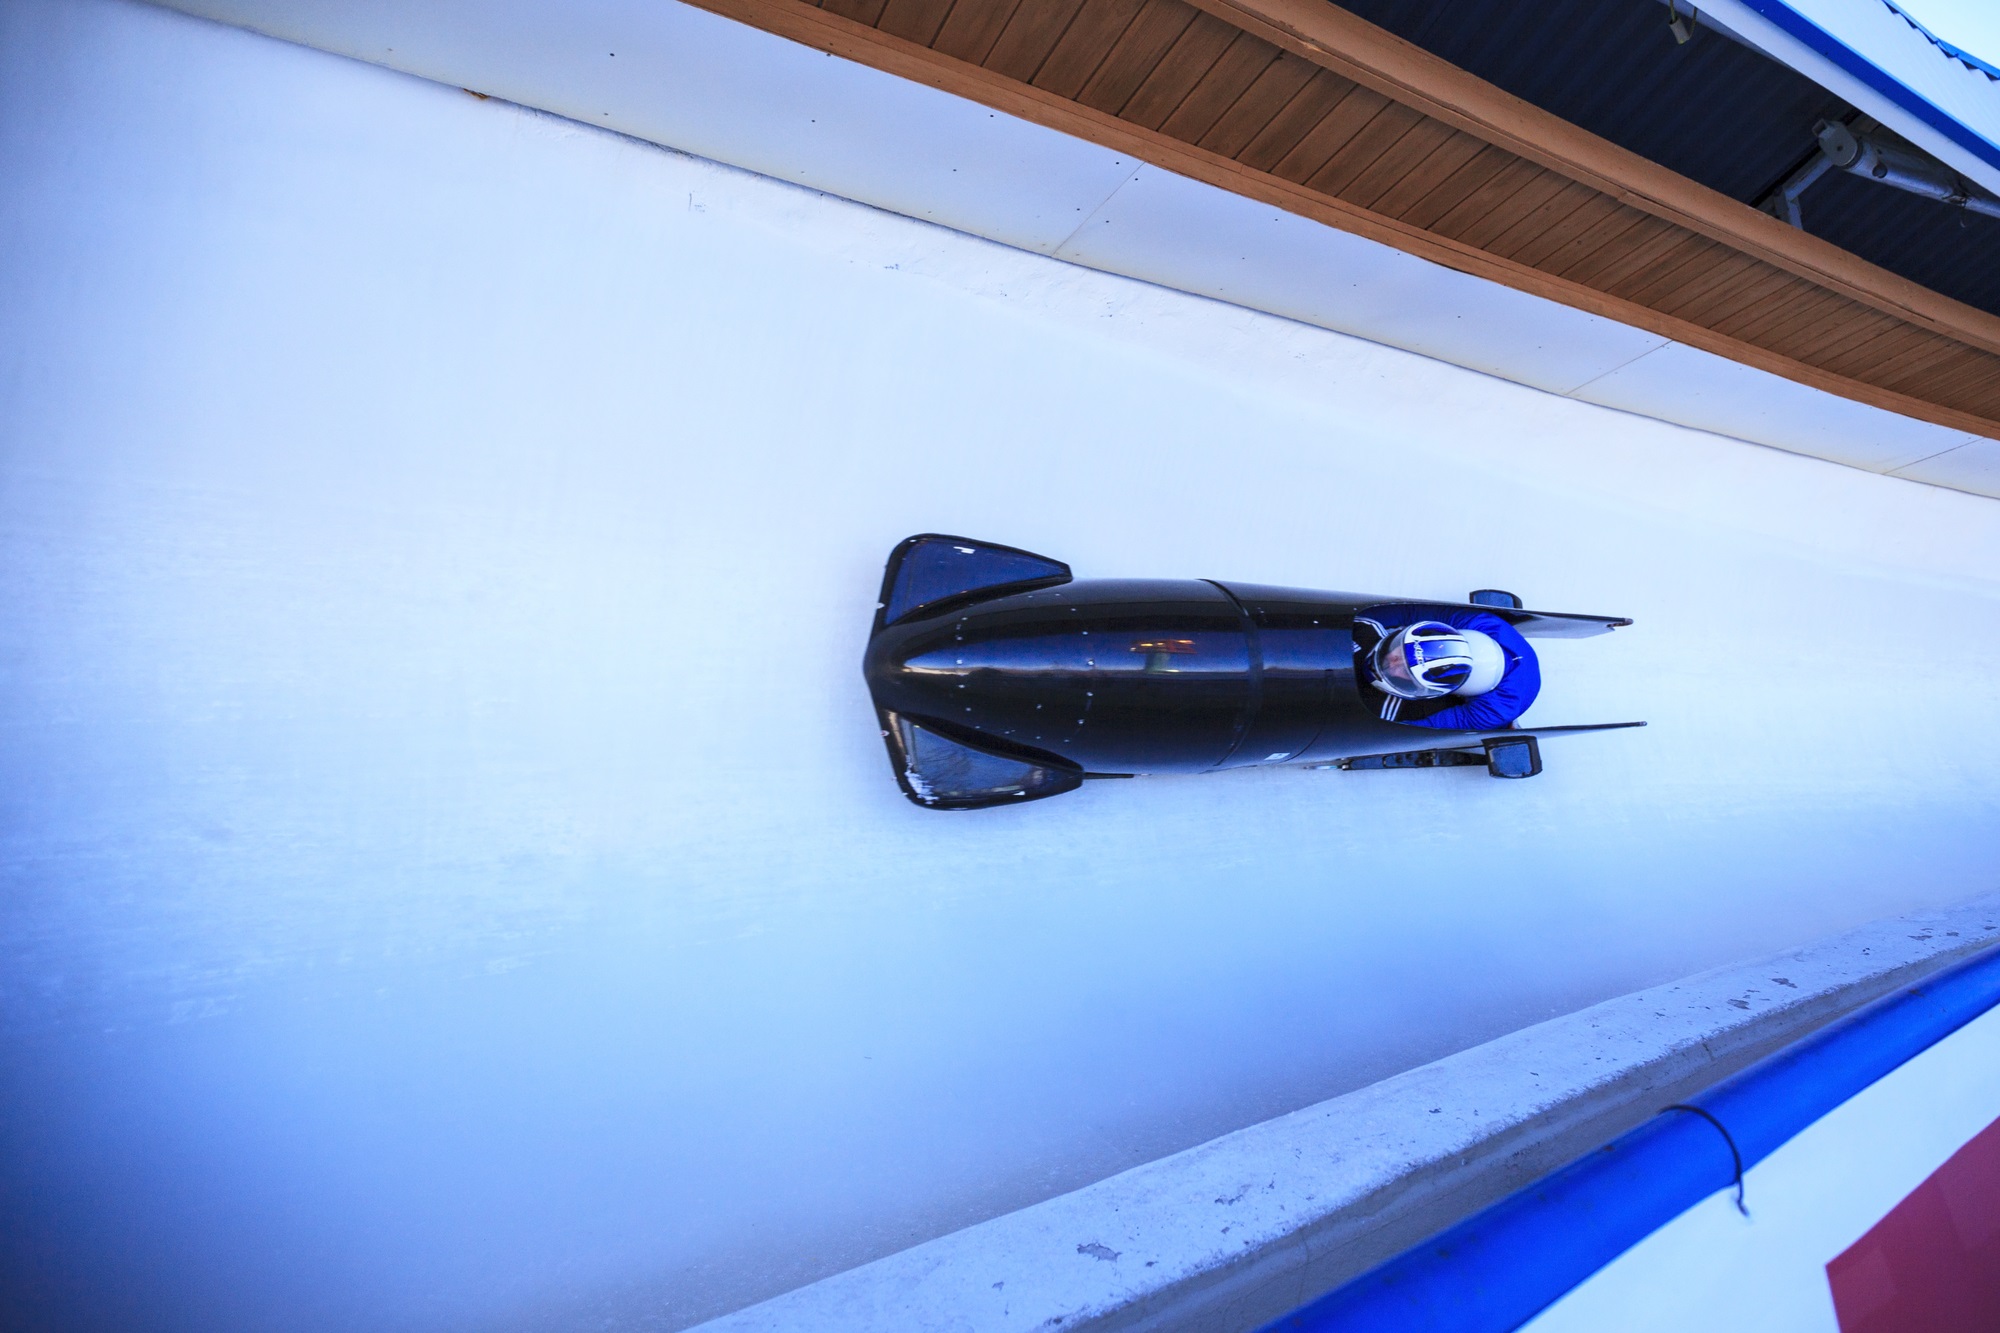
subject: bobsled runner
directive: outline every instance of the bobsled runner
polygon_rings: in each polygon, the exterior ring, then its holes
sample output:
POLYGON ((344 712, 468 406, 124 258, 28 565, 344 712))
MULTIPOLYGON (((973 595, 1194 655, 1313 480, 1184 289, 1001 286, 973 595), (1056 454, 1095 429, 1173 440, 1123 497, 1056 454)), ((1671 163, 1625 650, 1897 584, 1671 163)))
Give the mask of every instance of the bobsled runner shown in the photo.
POLYGON ((922 533, 899 542, 888 560, 863 667, 896 779, 909 800, 935 811, 976 809, 1060 795, 1090 780, 1280 764, 1361 770, 1482 765, 1495 777, 1524 778, 1541 772, 1540 738, 1642 725, 1638 722, 1523 728, 1503 716, 1509 688, 1516 713, 1531 700, 1539 669, 1523 637, 1584 637, 1631 624, 1626 618, 1530 611, 1513 594, 1484 589, 1457 603, 1202 580, 1076 580, 1067 564, 1026 551, 961 537, 922 533), (1439 699, 1401 709, 1370 667, 1385 636, 1412 622, 1449 634, 1451 624, 1485 625, 1508 649, 1507 677, 1479 711, 1439 699))

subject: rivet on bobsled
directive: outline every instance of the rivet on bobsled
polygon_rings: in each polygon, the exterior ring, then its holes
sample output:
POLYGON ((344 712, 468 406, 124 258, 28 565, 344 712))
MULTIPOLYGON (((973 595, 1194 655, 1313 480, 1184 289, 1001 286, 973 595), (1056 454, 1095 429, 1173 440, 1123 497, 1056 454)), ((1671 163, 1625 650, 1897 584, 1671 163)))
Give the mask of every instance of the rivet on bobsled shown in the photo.
POLYGON ((1030 552, 959 537, 923 533, 898 543, 888 562, 863 668, 897 780, 910 801, 935 810, 977 809, 1058 795, 1093 779, 1285 764, 1349 769, 1484 766, 1494 777, 1526 778, 1542 771, 1538 737, 1645 724, 1520 728, 1513 721, 1539 684, 1539 668, 1523 637, 1584 637, 1632 623, 1624 618, 1529 611, 1511 594, 1488 589, 1457 603, 1196 580, 1075 580, 1068 565, 1030 552), (1369 655, 1384 635, 1416 621, 1484 625, 1509 645, 1507 675, 1489 699, 1433 701, 1404 709, 1372 686, 1369 655))

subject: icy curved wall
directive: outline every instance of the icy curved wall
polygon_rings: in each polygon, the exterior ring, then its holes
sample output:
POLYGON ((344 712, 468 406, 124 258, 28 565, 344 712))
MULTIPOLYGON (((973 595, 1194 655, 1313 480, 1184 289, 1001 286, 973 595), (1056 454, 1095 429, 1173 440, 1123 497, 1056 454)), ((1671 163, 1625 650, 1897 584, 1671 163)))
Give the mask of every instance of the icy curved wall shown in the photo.
POLYGON ((2000 685, 1970 664, 1999 654, 2000 506, 1556 399, 1412 355, 1073 268, 398 75, 114 0, 20 0, 0 12, 0 933, 4 1311, 55 1329, 672 1328, 1586 1003, 1994 883, 2000 685), (1649 719, 1648 731, 1551 742, 1542 778, 1272 771, 1104 785, 1025 809, 947 818, 906 805, 891 782, 857 667, 882 559, 896 538, 934 528, 1043 550, 1087 575, 1210 576, 1447 597, 1499 585, 1550 608, 1634 615, 1634 629, 1548 650, 1539 722, 1649 719))

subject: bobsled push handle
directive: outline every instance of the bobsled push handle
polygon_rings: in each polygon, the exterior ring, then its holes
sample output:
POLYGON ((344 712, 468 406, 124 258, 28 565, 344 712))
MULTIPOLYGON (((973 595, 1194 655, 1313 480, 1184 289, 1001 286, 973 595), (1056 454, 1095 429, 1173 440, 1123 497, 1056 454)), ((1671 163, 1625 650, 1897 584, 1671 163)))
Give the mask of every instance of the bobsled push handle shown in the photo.
POLYGON ((1520 779, 1535 776, 1543 771, 1537 739, 1531 734, 1486 738, 1477 750, 1460 747, 1446 747, 1424 750, 1357 756, 1336 761, 1335 766, 1345 771, 1380 769, 1400 769, 1483 766, 1495 778, 1520 779))
POLYGON ((1072 573, 1066 564, 1019 549, 943 534, 921 534, 904 539, 893 551, 886 564, 875 625, 876 631, 919 610, 941 608, 949 603, 1057 585, 1071 581, 1072 573))
POLYGON ((1312 767, 1337 768, 1343 771, 1471 766, 1485 766, 1492 777, 1517 779, 1535 776, 1543 772, 1538 740, 1566 734, 1645 727, 1644 721, 1597 724, 1581 724, 1498 730, 1476 738, 1468 737, 1465 743, 1430 749, 1350 756, 1312 767))
POLYGON ((1630 618, 1566 613, 1551 613, 1486 604, 1481 608, 1511 623, 1524 637, 1569 638, 1587 637, 1610 632, 1633 623, 1630 618))

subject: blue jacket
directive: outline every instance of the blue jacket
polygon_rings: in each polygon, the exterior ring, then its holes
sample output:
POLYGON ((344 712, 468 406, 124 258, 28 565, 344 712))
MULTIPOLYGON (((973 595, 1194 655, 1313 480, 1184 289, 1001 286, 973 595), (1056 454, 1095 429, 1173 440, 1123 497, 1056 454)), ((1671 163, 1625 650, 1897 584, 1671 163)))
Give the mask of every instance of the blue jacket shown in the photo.
POLYGON ((1452 730, 1477 731, 1507 728, 1532 704, 1540 689, 1539 661, 1525 638, 1507 621, 1481 609, 1414 603, 1371 606, 1358 617, 1380 626, 1385 635, 1418 620, 1440 620, 1457 628, 1481 631, 1497 641, 1506 656, 1506 668, 1500 683, 1488 693, 1468 698, 1423 716, 1398 716, 1395 720, 1408 725, 1452 730))

